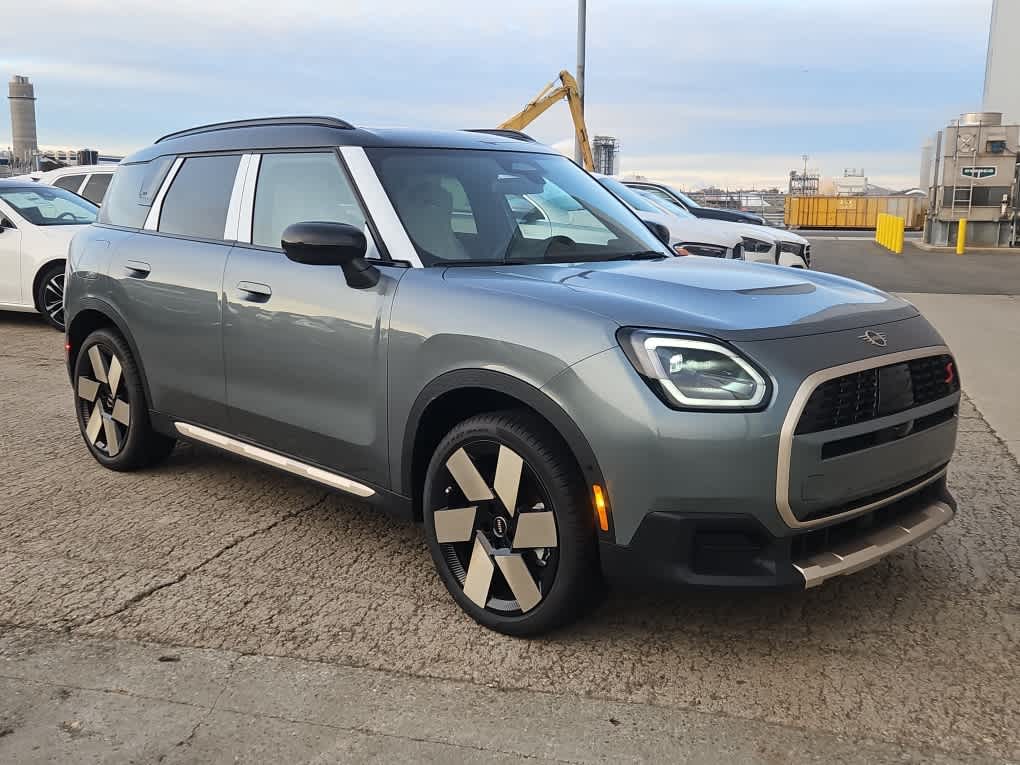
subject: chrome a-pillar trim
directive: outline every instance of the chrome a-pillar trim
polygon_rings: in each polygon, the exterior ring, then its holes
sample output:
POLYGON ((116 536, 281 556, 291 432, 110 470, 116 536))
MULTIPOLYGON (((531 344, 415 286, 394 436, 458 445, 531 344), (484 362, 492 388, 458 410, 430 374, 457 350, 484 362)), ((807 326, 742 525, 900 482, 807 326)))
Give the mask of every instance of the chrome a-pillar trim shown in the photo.
POLYGON ((175 422, 174 426, 182 436, 214 446, 229 452, 294 474, 363 498, 371 497, 376 493, 372 488, 337 474, 238 440, 185 422, 175 422))
POLYGON ((186 158, 178 156, 175 160, 165 178, 151 206, 144 222, 143 229, 149 231, 157 231, 158 227, 162 204, 168 191, 186 158))
POLYGON ((924 357, 944 354, 951 355, 950 349, 942 344, 882 355, 817 371, 803 381, 794 397, 781 429, 777 465, 776 492, 776 506, 785 523, 791 528, 804 529, 822 526, 876 509, 889 504, 941 478, 947 472, 946 468, 891 496, 838 513, 809 521, 798 521, 789 500, 789 492, 793 443, 797 425, 811 395, 818 386, 827 381, 841 376, 924 357))
POLYGON ((376 173, 364 149, 358 146, 342 146, 339 150, 347 169, 363 199, 384 243, 392 259, 409 262, 414 267, 422 268, 423 264, 376 173))
POLYGON ((920 541, 950 521, 956 513, 947 503, 937 501, 921 507, 890 525, 877 529, 833 549, 814 554, 793 564, 805 579, 805 588, 812 588, 833 577, 857 572, 876 563, 883 558, 903 547, 920 541))

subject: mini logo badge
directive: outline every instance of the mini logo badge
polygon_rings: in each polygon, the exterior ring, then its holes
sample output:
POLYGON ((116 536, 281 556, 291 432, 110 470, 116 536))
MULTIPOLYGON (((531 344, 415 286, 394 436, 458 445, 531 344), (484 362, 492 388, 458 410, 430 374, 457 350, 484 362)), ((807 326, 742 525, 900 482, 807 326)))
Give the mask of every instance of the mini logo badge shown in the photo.
POLYGON ((493 531, 494 535, 500 538, 504 538, 507 534, 509 530, 509 525, 506 519, 501 516, 497 516, 493 523, 493 531))
POLYGON ((872 330, 867 330, 858 338, 877 347, 886 347, 887 343, 887 337, 885 333, 879 332, 872 330))

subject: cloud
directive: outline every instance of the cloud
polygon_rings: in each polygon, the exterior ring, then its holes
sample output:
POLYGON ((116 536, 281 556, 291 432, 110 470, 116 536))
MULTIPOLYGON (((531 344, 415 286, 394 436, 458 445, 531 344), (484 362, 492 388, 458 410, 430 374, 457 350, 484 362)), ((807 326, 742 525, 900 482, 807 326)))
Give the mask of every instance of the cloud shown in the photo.
MULTIPOLYGON (((418 0, 251 0, 236 2, 134 0, 129 14, 119 0, 53 0, 5 7, 5 30, 45 29, 45 47, 33 33, 5 35, 0 71, 30 75, 37 86, 40 138, 43 142, 132 149, 176 128, 227 119, 271 114, 331 113, 362 123, 448 128, 493 126, 515 112, 563 68, 573 69, 576 0, 519 0, 511 6, 467 0, 422 3, 418 0)), ((625 162, 723 185, 781 183, 802 152, 812 154, 827 173, 882 157, 892 176, 912 177, 921 141, 959 111, 976 108, 980 98, 990 0, 972 0, 963 14, 957 0, 828 0, 825 4, 797 0, 605 0, 589 4, 587 111, 589 132, 616 135, 621 142, 625 162)), ((573 129, 565 107, 556 106, 527 129, 541 140, 569 144, 573 129)), ((0 145, 5 144, 6 122, 0 119, 0 145)))

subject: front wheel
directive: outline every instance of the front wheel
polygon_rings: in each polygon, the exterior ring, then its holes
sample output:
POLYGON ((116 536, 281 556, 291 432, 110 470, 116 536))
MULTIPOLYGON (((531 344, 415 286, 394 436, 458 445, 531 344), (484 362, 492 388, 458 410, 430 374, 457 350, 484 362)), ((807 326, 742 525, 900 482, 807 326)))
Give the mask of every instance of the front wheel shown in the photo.
POLYGON ((457 425, 439 444, 429 466, 423 494, 426 534, 434 562, 445 585, 462 609, 483 625, 506 634, 522 636, 542 633, 578 618, 603 590, 597 557, 593 515, 579 468, 563 441, 549 425, 527 411, 512 410, 473 417, 457 425))
POLYGON ((35 297, 36 305, 48 323, 55 328, 62 331, 65 327, 64 314, 64 291, 65 267, 63 262, 49 265, 39 278, 37 290, 35 297))

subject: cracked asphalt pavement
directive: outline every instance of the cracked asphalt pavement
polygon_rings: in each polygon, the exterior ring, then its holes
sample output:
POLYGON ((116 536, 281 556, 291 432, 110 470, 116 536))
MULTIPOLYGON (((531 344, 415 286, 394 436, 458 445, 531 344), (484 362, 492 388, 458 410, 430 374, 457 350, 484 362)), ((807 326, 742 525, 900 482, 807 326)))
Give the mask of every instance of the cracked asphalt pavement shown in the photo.
POLYGON ((958 451, 949 480, 962 508, 956 520, 930 539, 861 573, 800 594, 682 593, 640 596, 617 592, 583 622, 543 640, 523 641, 486 631, 460 613, 435 575, 422 533, 310 483, 204 448, 183 445, 158 469, 129 474, 106 472, 89 457, 74 422, 60 336, 32 317, 0 314, 0 761, 205 761, 221 759, 308 761, 411 759, 443 762, 527 758, 560 761, 667 759, 738 762, 832 761, 1000 762, 1020 759, 1020 468, 969 400, 963 403, 958 451))

